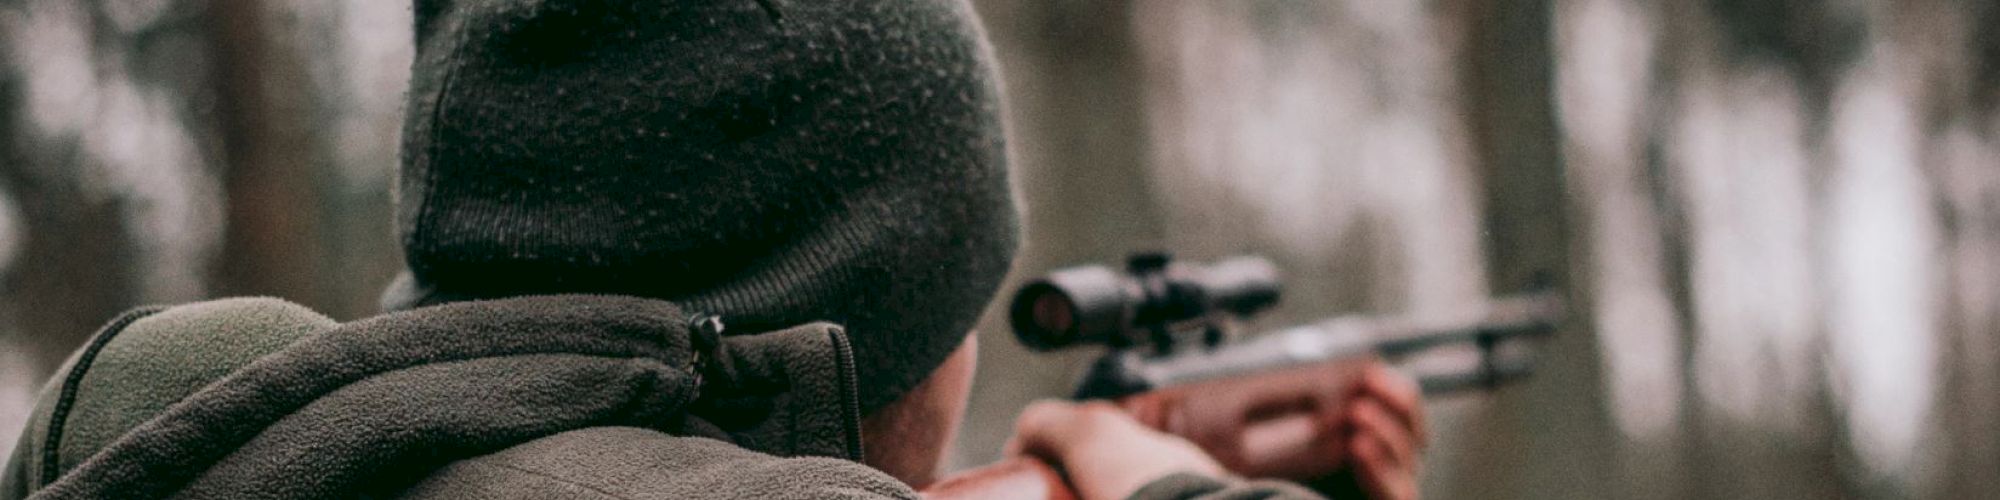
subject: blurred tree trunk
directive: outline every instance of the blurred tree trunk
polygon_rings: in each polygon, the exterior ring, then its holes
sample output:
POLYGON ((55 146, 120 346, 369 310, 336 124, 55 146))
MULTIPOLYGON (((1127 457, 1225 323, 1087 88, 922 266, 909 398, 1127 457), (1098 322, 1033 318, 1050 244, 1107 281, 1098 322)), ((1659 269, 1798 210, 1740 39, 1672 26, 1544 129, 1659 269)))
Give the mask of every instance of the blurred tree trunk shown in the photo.
POLYGON ((1593 314, 1594 297, 1586 290, 1575 288, 1576 276, 1591 276, 1590 261, 1577 258, 1568 215, 1582 204, 1573 199, 1561 147, 1566 142, 1556 122, 1553 1, 1517 0, 1501 2, 1463 2, 1452 13, 1461 29, 1460 80, 1480 184, 1484 186, 1483 218, 1489 282, 1496 295, 1551 289, 1564 295, 1569 316, 1564 327, 1539 347, 1536 375, 1520 387, 1500 391, 1486 410, 1468 419, 1466 459, 1472 462, 1446 491, 1438 492, 1442 497, 1619 498, 1617 485, 1594 478, 1616 478, 1613 437, 1606 419, 1593 314))
POLYGON ((223 145, 222 180, 226 202, 224 239, 215 267, 216 290, 222 295, 272 295, 304 304, 324 304, 330 301, 325 254, 329 249, 318 226, 323 205, 318 196, 328 158, 326 132, 335 128, 318 110, 317 95, 298 44, 302 37, 295 32, 273 33, 281 25, 270 18, 281 13, 278 3, 255 0, 211 0, 210 7, 215 18, 228 21, 208 23, 208 37, 217 56, 216 88, 229 98, 218 101, 216 118, 221 122, 219 142, 223 145))
POLYGON ((1889 17, 1887 31, 1902 49, 1919 55, 1914 67, 1926 146, 1920 153, 1929 181, 1941 207, 1945 298, 1940 327, 1949 335, 1940 342, 1942 371, 1939 430, 1930 442, 1942 444, 1940 484, 1933 490, 1938 498, 1975 498, 2000 492, 2000 478, 1989 471, 2000 470, 2000 400, 2000 3, 1942 0, 1913 1, 1889 17))
POLYGON ((391 173, 397 160, 402 97, 412 51, 407 5, 394 2, 344 2, 211 0, 218 19, 232 20, 210 24, 208 35, 219 60, 216 78, 219 90, 233 98, 218 106, 227 207, 227 228, 215 268, 218 295, 271 295, 297 302, 340 320, 375 314, 380 290, 402 265, 392 226, 391 173))
POLYGON ((1006 95, 1011 159, 1026 221, 1025 241, 1010 279, 976 328, 981 354, 966 424, 962 428, 950 467, 959 468, 993 462, 1011 431, 1014 416, 1032 399, 1068 393, 1086 353, 1039 354, 1026 351, 1014 338, 1004 315, 1008 294, 1022 279, 1035 277, 1053 268, 1088 262, 1121 262, 1130 251, 1163 249, 1147 171, 1140 75, 1131 32, 1131 1, 996 0, 974 2, 996 51, 1006 95))

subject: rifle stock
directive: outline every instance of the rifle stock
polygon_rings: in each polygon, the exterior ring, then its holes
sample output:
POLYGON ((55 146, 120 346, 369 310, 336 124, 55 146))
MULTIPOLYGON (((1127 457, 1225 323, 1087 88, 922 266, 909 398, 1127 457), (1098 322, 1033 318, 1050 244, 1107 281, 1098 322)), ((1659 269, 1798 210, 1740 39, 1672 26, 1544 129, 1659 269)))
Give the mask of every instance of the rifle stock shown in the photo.
MULTIPOLYGON (((1197 444, 1228 469, 1241 476, 1283 478, 1304 481, 1320 479, 1342 470, 1342 459, 1332 443, 1320 439, 1327 424, 1316 418, 1323 408, 1343 406, 1353 381, 1368 359, 1345 359, 1253 375, 1176 386, 1121 398, 1117 404, 1146 426, 1185 438, 1197 444)), ((1018 456, 956 474, 923 491, 926 499, 1073 499, 1078 497, 1058 468, 1035 458, 1018 456)))

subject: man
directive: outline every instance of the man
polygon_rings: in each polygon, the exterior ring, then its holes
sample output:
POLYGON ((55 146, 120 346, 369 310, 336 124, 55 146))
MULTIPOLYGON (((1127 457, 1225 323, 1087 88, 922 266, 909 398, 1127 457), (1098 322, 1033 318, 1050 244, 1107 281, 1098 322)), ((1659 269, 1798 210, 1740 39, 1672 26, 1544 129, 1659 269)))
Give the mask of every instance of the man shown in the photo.
MULTIPOLYGON (((407 114, 397 220, 408 268, 385 297, 388 314, 343 324, 276 299, 235 299, 135 311, 113 321, 52 380, 0 486, 0 498, 194 497, 625 498, 903 498, 931 481, 963 411, 976 352, 967 332, 1011 263, 1018 236, 990 56, 967 5, 953 0, 621 2, 608 0, 420 1, 415 5, 417 52, 407 114)), ((1054 461, 1088 499, 1310 496, 1284 483, 1240 483, 1188 442, 1154 432, 1103 406, 1043 403, 1021 418, 1017 449, 1054 461)), ((1381 495, 1413 497, 1415 389, 1378 369, 1359 404, 1329 420, 1330 452, 1352 455, 1367 487, 1381 495)))

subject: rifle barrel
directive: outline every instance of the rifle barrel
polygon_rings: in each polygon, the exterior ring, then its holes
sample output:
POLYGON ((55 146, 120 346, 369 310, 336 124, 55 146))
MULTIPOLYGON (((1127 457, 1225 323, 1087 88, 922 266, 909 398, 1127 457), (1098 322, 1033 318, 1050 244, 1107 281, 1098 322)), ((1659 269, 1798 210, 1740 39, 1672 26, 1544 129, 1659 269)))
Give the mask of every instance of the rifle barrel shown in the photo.
MULTIPOLYGON (((1254 336, 1248 340, 1208 351, 1199 351, 1159 358, 1144 358, 1133 355, 1124 362, 1132 375, 1154 389, 1372 354, 1395 358, 1446 345, 1473 343, 1488 351, 1493 345, 1514 337, 1543 335, 1553 331, 1561 316, 1561 302, 1551 294, 1534 294, 1494 301, 1470 314, 1438 318, 1346 316, 1254 336)), ((1525 364, 1517 368, 1488 360, 1486 369, 1467 377, 1478 377, 1485 385, 1526 371, 1525 364)), ((1461 380, 1440 378, 1435 383, 1438 389, 1463 386, 1474 379, 1461 380)))

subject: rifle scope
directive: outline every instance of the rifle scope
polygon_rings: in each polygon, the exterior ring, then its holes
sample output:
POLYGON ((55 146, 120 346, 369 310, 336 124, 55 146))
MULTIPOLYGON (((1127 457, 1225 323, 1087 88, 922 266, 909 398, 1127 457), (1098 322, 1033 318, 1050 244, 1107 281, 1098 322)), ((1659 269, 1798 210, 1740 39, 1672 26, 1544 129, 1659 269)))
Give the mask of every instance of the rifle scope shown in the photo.
POLYGON ((1101 344, 1119 348, 1148 344, 1177 324, 1227 314, 1240 317, 1254 314, 1278 302, 1280 283, 1275 266, 1264 258, 1253 256, 1230 257, 1207 265, 1171 261, 1167 254, 1147 253, 1132 256, 1124 273, 1102 265, 1086 265, 1056 270, 1020 289, 1010 305, 1010 321, 1019 340, 1034 350, 1047 351, 1079 344, 1101 344))

